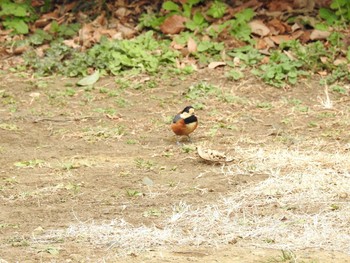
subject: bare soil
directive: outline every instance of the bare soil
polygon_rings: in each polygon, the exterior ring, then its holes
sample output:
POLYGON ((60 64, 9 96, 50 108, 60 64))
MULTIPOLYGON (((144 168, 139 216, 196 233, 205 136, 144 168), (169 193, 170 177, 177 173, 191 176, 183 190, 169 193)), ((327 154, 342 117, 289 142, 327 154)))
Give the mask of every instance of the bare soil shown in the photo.
MULTIPOLYGON (((228 175, 227 168, 236 171, 242 160, 236 149, 241 149, 243 154, 250 149, 314 151, 347 153, 349 140, 349 96, 329 91, 334 107, 326 110, 322 105, 325 94, 317 79, 306 79, 297 86, 289 89, 277 89, 266 86, 253 77, 237 82, 227 81, 223 69, 201 71, 189 76, 170 76, 166 74, 125 78, 102 78, 93 88, 75 87, 76 79, 56 77, 37 79, 26 75, 1 73, 0 96, 0 262, 228 262, 350 262, 349 250, 324 246, 301 247, 292 250, 293 258, 284 257, 278 240, 268 240, 262 236, 238 236, 226 242, 212 240, 208 242, 163 243, 140 246, 144 241, 139 234, 125 246, 104 240, 97 230, 96 237, 66 233, 75 225, 101 224, 111 222, 125 222, 129 228, 139 231, 140 227, 163 231, 169 219, 184 202, 194 209, 213 205, 245 188, 255 186, 271 177, 269 173, 248 169, 228 175), (183 140, 183 146, 176 145, 176 140, 169 127, 171 117, 184 107, 191 104, 197 108, 199 126, 192 136, 192 143, 183 140), (237 159, 231 164, 215 164, 202 161, 196 153, 196 145, 201 145, 233 155, 237 159), (206 94, 190 99, 185 96, 190 86, 200 82, 206 82, 219 88, 222 96, 206 94)), ((261 206, 257 211, 261 219, 270 215, 284 217, 281 206, 261 206)), ((303 208, 298 208, 296 213, 312 215, 324 208, 311 203, 303 208)), ((339 210, 349 207, 349 193, 344 189, 342 205, 339 210)), ((287 164, 280 172, 287 174, 290 170, 287 164)), ((188 237, 196 238, 191 227, 188 237)))

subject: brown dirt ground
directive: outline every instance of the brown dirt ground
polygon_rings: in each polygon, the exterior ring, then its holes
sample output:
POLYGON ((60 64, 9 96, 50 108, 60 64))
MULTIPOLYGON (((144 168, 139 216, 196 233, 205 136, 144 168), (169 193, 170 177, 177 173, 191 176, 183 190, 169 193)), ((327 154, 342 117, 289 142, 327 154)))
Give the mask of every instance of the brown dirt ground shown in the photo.
MULTIPOLYGON (((74 222, 106 221, 121 218, 136 226, 143 225, 161 224, 163 219, 171 214, 173 205, 183 200, 195 206, 213 202, 248 183, 259 183, 266 175, 239 176, 233 181, 226 181, 210 171, 210 165, 199 160, 193 147, 199 143, 208 143, 218 150, 233 151, 234 146, 264 145, 293 147, 293 145, 320 137, 329 142, 329 148, 349 141, 348 127, 339 124, 347 115, 338 110, 321 110, 318 97, 324 97, 323 87, 318 85, 318 80, 305 80, 299 86, 288 89, 277 89, 266 86, 253 77, 237 82, 229 82, 224 76, 223 68, 210 71, 204 70, 190 76, 182 76, 130 77, 128 88, 122 88, 123 81, 116 82, 114 78, 103 78, 91 89, 73 86, 76 80, 57 77, 35 79, 26 75, 1 73, 0 95, 0 167, 0 262, 96 262, 108 255, 112 262, 262 262, 280 255, 280 251, 247 246, 244 240, 218 248, 184 247, 167 249, 155 248, 150 251, 133 253, 123 258, 111 257, 114 251, 75 240, 64 240, 57 245, 60 249, 59 254, 50 253, 50 244, 36 244, 31 241, 34 232, 67 227, 74 222), (192 137, 194 143, 183 142, 187 147, 180 147, 175 144, 175 139, 169 128, 169 119, 178 111, 188 104, 204 105, 196 112, 201 124, 192 137), (220 87, 223 94, 235 96, 228 103, 217 96, 199 97, 190 100, 183 97, 190 85, 203 81, 220 87), (152 194, 142 180, 146 176, 154 182, 154 192, 159 193, 160 198, 152 194), (136 190, 142 195, 133 197, 131 190, 136 190), (23 163, 31 160, 42 160, 36 163, 23 163), (16 167, 15 162, 29 167, 16 167), (199 179, 195 178, 201 173, 207 174, 199 179), (319 107, 317 111, 307 111, 319 107), (158 211, 152 215, 149 211, 158 211)), ((350 256, 342 253, 312 249, 307 249, 293 252, 306 262, 350 262, 350 256)), ((346 105, 348 96, 332 92, 331 97, 341 105, 346 105)))

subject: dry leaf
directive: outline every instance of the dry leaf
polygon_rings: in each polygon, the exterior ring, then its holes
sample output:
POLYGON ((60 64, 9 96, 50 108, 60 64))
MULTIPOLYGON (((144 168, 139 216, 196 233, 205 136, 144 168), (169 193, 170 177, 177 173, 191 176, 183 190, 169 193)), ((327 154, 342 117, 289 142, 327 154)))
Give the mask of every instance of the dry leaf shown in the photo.
POLYGON ((226 62, 210 62, 208 66, 209 69, 214 69, 220 66, 225 66, 226 64, 226 62))
POLYGON ((268 64, 270 59, 268 56, 265 56, 260 62, 263 64, 268 64))
POLYGON ((327 76, 328 75, 327 71, 321 71, 317 72, 320 76, 327 76))
POLYGON ((131 28, 121 24, 119 24, 118 27, 117 26, 119 32, 121 32, 124 38, 129 39, 136 35, 136 33, 135 29, 131 28))
POLYGON ((258 49, 259 50, 267 48, 268 46, 265 40, 265 38, 263 39, 258 39, 258 40, 255 46, 257 50, 258 49))
POLYGON ((284 42, 289 41, 293 39, 290 35, 280 35, 276 36, 271 36, 270 39, 275 43, 279 45, 280 44, 284 42))
POLYGON ((301 29, 300 25, 296 23, 294 23, 291 27, 292 32, 296 31, 297 30, 301 29))
POLYGON ((292 11, 293 9, 293 8, 290 3, 289 3, 286 1, 276 0, 272 0, 274 1, 270 1, 270 3, 266 6, 268 6, 268 10, 271 12, 280 11, 292 11))
POLYGON ((285 34, 283 33, 289 32, 291 31, 291 27, 283 22, 276 18, 273 19, 267 23, 270 29, 272 28, 273 30, 272 29, 274 35, 285 34))
POLYGON ((323 64, 329 63, 328 62, 328 58, 324 56, 321 56, 320 59, 323 64))
POLYGON ((241 61, 239 57, 234 57, 233 60, 234 67, 235 65, 236 67, 240 65, 241 61))
POLYGON ((283 53, 292 61, 296 61, 297 60, 293 53, 290 51, 284 50, 283 53))
POLYGON ((315 29, 311 32, 310 37, 310 39, 313 40, 322 40, 328 38, 330 36, 331 32, 327 31, 323 31, 315 29))
POLYGON ((115 12, 115 14, 114 12, 116 18, 121 19, 125 17, 126 17, 132 13, 130 10, 124 7, 119 7, 115 12))
POLYGON ((106 25, 107 21, 106 17, 105 16, 105 12, 102 12, 100 16, 99 14, 98 18, 97 16, 96 19, 91 23, 95 26, 102 26, 106 25))
POLYGON ((335 59, 333 63, 335 66, 338 66, 342 64, 347 64, 347 59, 345 57, 341 57, 336 59, 335 59))
POLYGON ((195 53, 197 50, 197 43, 190 37, 188 40, 187 44, 188 52, 191 53, 195 53))
POLYGON ((164 20, 163 24, 160 27, 162 33, 167 34, 176 34, 181 32, 185 27, 184 23, 185 23, 187 19, 185 17, 178 15, 172 15, 164 20))
POLYGON ((259 36, 266 36, 270 33, 270 29, 260 20, 254 20, 250 22, 249 21, 249 25, 253 33, 259 36))
POLYGON ((173 40, 170 45, 173 49, 178 50, 180 50, 184 48, 184 45, 180 44, 179 44, 174 40, 173 40))
POLYGON ((233 157, 229 156, 228 157, 225 153, 210 149, 204 149, 200 146, 197 147, 197 152, 199 156, 200 157, 205 160, 207 161, 216 162, 231 162, 235 159, 233 157))
POLYGON ((299 30, 294 32, 291 34, 291 35, 293 39, 298 39, 305 33, 301 30, 299 30))
POLYGON ((63 42, 66 46, 76 49, 76 48, 80 48, 80 45, 76 44, 74 40, 75 39, 65 39, 67 40, 63 40, 63 42))
POLYGON ((274 48, 276 46, 273 40, 269 37, 265 37, 264 40, 268 47, 270 48, 274 48))

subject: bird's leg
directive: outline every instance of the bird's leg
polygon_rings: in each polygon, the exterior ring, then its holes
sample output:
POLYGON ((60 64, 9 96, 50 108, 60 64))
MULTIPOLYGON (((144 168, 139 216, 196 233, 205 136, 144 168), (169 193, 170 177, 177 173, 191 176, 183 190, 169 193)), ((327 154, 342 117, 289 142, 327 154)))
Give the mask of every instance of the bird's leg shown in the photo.
POLYGON ((179 146, 181 146, 180 140, 180 136, 176 136, 176 144, 179 146))
POLYGON ((189 135, 187 135, 188 139, 189 142, 192 143, 192 140, 189 135))

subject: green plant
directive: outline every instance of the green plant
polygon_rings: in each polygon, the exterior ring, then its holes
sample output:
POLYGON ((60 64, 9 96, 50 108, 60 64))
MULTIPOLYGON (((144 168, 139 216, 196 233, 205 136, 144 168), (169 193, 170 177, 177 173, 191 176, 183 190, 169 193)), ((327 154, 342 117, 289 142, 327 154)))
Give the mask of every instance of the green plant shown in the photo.
POLYGON ((236 19, 232 20, 230 20, 226 23, 229 25, 230 33, 238 39, 244 41, 249 41, 251 40, 250 36, 251 30, 248 24, 247 23, 253 18, 255 14, 253 10, 249 8, 247 8, 240 12, 235 15, 236 19))
POLYGON ((65 187, 66 190, 70 191, 75 195, 79 193, 83 184, 81 183, 73 183, 69 182, 65 187))
POLYGON ((155 165, 155 163, 151 161, 144 160, 143 158, 136 158, 135 161, 136 167, 140 169, 151 170, 153 170, 155 165))
POLYGON ((35 159, 34 160, 24 161, 16 162, 13 164, 17 167, 22 168, 27 168, 27 167, 31 168, 38 167, 42 167, 44 165, 44 161, 43 160, 35 159))
POLYGON ((216 86, 209 84, 205 82, 201 82, 190 86, 187 92, 186 91, 185 97, 191 100, 193 100, 197 99, 201 97, 206 97, 210 95, 213 95, 218 94, 219 90, 216 86))
POLYGON ((319 16, 326 21, 327 25, 332 27, 341 25, 346 26, 346 23, 350 21, 350 2, 347 0, 332 0, 331 4, 329 5, 330 9, 326 8, 320 8, 319 12, 319 16))
POLYGON ((265 109, 269 110, 273 108, 271 107, 273 107, 271 103, 267 102, 260 102, 256 104, 257 108, 265 109))
POLYGON ((338 85, 336 85, 332 87, 332 91, 342 94, 347 94, 347 93, 346 89, 338 85))
POLYGON ((207 10, 206 14, 214 18, 222 18, 224 15, 227 9, 227 5, 221 1, 215 0, 211 5, 209 9, 207 10))
POLYGON ((225 77, 230 80, 234 80, 236 81, 244 77, 244 75, 242 71, 236 70, 231 70, 225 73, 225 77))
POLYGON ((131 189, 127 189, 126 192, 128 197, 136 197, 144 195, 141 193, 143 192, 141 192, 137 190, 131 189))
POLYGON ((264 56, 256 49, 250 45, 247 45, 242 47, 234 49, 226 53, 228 55, 234 58, 238 58, 241 62, 249 66, 253 66, 257 64, 262 60, 264 56))
POLYGON ((258 69, 253 70, 252 73, 256 75, 262 77, 263 81, 270 85, 277 87, 283 87, 289 84, 294 85, 297 81, 299 76, 306 75, 306 72, 302 70, 303 62, 296 60, 291 60, 288 56, 284 54, 279 51, 274 51, 271 55, 269 63, 261 65, 258 69))
POLYGON ((181 6, 171 1, 167 1, 163 3, 162 8, 165 10, 170 12, 170 15, 180 13, 185 16, 185 17, 190 18, 191 16, 192 7, 203 1, 204 0, 187 0, 189 1, 185 1, 181 6))
POLYGON ((28 52, 25 58, 26 65, 36 70, 39 75, 45 75, 57 72, 69 76, 87 75, 87 68, 94 68, 99 70, 101 74, 108 73, 116 75, 126 70, 133 69, 137 69, 151 73, 156 73, 161 65, 167 65, 175 64, 175 60, 178 56, 178 52, 168 49, 169 41, 165 40, 159 41, 153 37, 153 32, 150 31, 130 40, 109 40, 105 39, 90 49, 85 53, 83 52, 79 53, 68 47, 57 42, 51 44, 51 46, 46 52, 44 58, 38 58, 34 51, 28 52))
POLYGON ((34 10, 31 6, 29 1, 25 1, 17 2, 9 0, 2 0, 0 3, 0 20, 3 26, 7 29, 12 29, 14 34, 27 34, 29 31, 28 22, 34 21, 36 18, 34 10))

